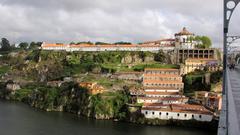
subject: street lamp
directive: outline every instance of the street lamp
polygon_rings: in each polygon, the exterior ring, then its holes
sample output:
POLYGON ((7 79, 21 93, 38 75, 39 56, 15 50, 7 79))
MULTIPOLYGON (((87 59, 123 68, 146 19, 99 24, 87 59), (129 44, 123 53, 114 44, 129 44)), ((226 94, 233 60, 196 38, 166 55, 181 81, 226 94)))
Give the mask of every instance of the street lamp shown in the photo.
MULTIPOLYGON (((232 16, 233 12, 238 4, 239 4, 240 0, 224 0, 224 20, 223 18, 224 24, 223 28, 224 26, 223 33, 224 31, 223 38, 224 43, 223 46, 223 95, 227 96, 226 97, 226 107, 228 108, 228 100, 227 83, 227 60, 228 52, 227 48, 229 44, 227 43, 229 23, 232 16)), ((226 134, 228 134, 228 109, 226 111, 226 134)), ((235 40, 237 39, 233 38, 231 39, 235 39, 235 40)))

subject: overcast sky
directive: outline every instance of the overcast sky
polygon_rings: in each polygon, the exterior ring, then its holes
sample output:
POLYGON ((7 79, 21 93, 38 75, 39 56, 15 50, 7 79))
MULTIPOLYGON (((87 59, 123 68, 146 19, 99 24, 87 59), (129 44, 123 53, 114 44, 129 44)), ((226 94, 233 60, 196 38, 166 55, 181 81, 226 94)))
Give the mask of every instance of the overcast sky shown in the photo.
MULTIPOLYGON (((205 35, 211 37, 215 46, 220 48, 222 40, 222 0, 0 0, 0 37, 6 37, 12 42, 32 41, 61 42, 68 43, 72 41, 99 41, 106 42, 127 41, 136 43, 145 41, 162 39, 163 38, 173 37, 175 33, 180 31, 184 27, 197 35, 205 35)), ((240 19, 240 8, 236 12, 233 16, 230 31, 231 33, 240 35, 240 29, 238 26, 240 19)))

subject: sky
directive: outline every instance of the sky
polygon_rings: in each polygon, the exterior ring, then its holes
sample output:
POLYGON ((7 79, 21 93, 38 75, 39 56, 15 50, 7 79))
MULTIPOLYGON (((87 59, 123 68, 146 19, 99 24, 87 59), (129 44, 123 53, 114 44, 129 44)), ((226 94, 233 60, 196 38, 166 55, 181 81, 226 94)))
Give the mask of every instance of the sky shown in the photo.
MULTIPOLYGON (((67 43, 74 41, 94 41, 109 42, 126 41, 136 43, 147 41, 157 40, 165 38, 173 38, 175 33, 179 32, 184 27, 197 35, 205 35, 210 37, 213 42, 213 46, 218 47, 222 47, 222 29, 223 11, 222 0, 0 0, 0 37, 6 37, 12 42, 16 43, 19 42, 42 41, 52 43, 58 42, 67 43)), ((240 27, 238 27, 240 19, 240 6, 233 15, 230 27, 230 33, 240 35, 240 27)))

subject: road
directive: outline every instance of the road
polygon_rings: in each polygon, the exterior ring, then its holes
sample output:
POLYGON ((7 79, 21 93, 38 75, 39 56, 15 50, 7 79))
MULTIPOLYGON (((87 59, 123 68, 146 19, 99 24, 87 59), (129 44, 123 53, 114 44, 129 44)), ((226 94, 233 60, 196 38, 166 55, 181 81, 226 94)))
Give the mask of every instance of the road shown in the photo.
POLYGON ((238 66, 240 65, 236 66, 235 70, 228 70, 228 85, 227 83, 228 91, 228 101, 229 108, 228 106, 229 114, 228 112, 229 124, 229 132, 227 132, 231 135, 239 135, 240 123, 240 66, 238 66))

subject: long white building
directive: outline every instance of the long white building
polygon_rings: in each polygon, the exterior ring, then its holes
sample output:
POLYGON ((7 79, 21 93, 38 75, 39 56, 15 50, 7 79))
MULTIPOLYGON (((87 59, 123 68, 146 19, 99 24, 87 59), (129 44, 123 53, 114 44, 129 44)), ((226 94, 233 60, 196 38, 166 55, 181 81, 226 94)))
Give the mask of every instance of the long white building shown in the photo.
POLYGON ((186 28, 182 28, 184 29, 178 33, 175 34, 175 38, 165 39, 154 41, 150 41, 139 44, 106 44, 102 45, 90 44, 76 44, 78 45, 72 44, 74 45, 66 44, 54 44, 44 43, 41 45, 41 49, 44 50, 63 51, 71 51, 69 52, 76 51, 84 51, 88 52, 105 51, 150 51, 152 52, 162 50, 167 52, 168 51, 174 50, 176 48, 181 49, 179 48, 188 49, 193 49, 197 43, 194 39, 194 34, 190 33, 186 28))
POLYGON ((210 122, 213 118, 213 114, 202 106, 198 105, 180 104, 162 105, 164 104, 144 104, 141 110, 141 113, 144 114, 145 117, 149 119, 156 119, 156 118, 164 120, 168 120, 172 119, 177 120, 193 120, 210 122))
POLYGON ((96 45, 84 44, 74 45, 56 44, 50 44, 44 43, 41 45, 41 49, 46 50, 64 51, 71 51, 69 52, 78 51, 92 52, 101 51, 150 51, 152 52, 162 50, 166 51, 173 50, 174 50, 175 46, 173 45, 149 45, 141 44, 137 45, 139 44, 134 44, 128 45, 130 44, 122 45, 113 45, 115 44, 107 45, 96 45))

